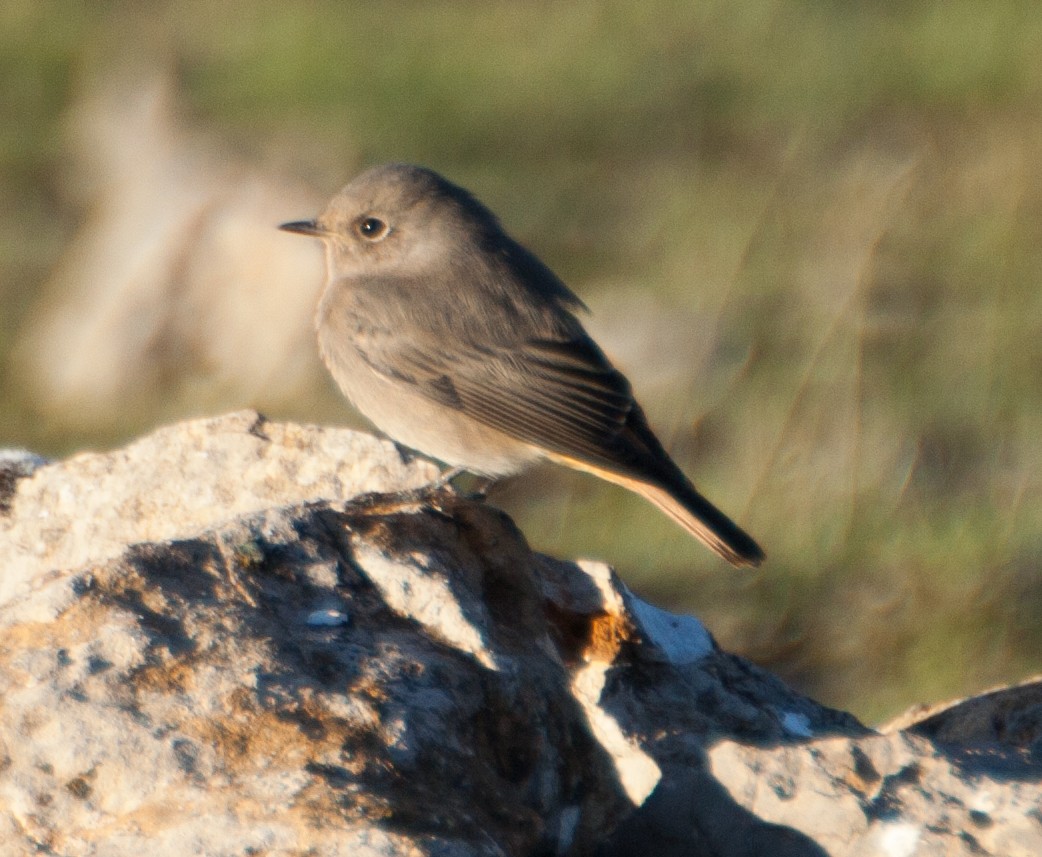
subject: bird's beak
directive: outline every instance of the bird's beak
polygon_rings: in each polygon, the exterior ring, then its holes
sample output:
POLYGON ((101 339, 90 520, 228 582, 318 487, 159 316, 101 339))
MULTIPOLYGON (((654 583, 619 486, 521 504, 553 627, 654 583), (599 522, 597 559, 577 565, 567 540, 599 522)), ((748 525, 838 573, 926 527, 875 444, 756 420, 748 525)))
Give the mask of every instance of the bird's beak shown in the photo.
POLYGON ((315 220, 309 220, 307 221, 298 221, 281 224, 278 228, 284 231, 302 234, 322 238, 327 232, 319 226, 315 220))

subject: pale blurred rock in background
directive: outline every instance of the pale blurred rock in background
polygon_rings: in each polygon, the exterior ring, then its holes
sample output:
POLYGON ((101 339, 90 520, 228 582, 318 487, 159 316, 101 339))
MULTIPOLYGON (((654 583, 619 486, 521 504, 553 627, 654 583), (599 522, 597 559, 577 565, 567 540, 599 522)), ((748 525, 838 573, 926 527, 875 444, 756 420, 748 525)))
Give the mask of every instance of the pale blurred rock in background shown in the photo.
POLYGON ((311 316, 323 278, 320 248, 278 232, 278 223, 316 211, 323 197, 297 182, 246 164, 212 138, 186 129, 178 119, 172 82, 165 76, 120 82, 89 95, 77 108, 72 119, 76 147, 68 173, 88 215, 57 267, 20 339, 17 357, 38 409, 59 415, 71 428, 112 429, 125 423, 127 410, 173 413, 204 409, 209 402, 235 400, 270 405, 295 400, 322 384, 311 329, 311 316))

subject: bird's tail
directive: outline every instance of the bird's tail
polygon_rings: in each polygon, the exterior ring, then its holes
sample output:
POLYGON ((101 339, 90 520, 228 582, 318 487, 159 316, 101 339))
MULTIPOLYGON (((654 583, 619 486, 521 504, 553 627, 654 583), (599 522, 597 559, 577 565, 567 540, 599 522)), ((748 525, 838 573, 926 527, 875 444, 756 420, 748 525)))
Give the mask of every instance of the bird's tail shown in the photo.
POLYGON ((631 490, 651 502, 709 548, 734 566, 759 566, 765 554, 756 542, 730 519, 700 494, 683 474, 669 461, 669 488, 559 454, 549 454, 551 458, 574 468, 586 471, 631 490))
POLYGON ((764 560, 764 553, 756 542, 723 513, 691 487, 685 486, 683 491, 675 489, 671 491, 646 483, 632 482, 625 485, 651 502, 704 544, 734 566, 758 566, 764 560))

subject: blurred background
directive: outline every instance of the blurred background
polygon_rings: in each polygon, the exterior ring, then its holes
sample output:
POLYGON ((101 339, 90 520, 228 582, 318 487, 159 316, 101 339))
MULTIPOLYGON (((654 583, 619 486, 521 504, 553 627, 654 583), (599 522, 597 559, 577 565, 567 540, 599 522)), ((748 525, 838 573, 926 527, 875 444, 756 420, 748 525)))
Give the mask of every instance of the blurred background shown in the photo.
POLYGON ((769 560, 758 573, 733 572, 656 511, 621 490, 550 466, 497 486, 491 499, 514 515, 535 547, 563 557, 592 556, 612 563, 632 588, 660 605, 700 615, 725 647, 757 660, 812 696, 875 722, 917 702, 937 701, 1029 675, 1042 667, 1042 20, 1036 2, 780 0, 501 2, 98 2, 4 0, 0 23, 0 443, 55 456, 117 445, 166 421, 254 406, 273 418, 362 426, 320 369, 309 321, 323 274, 318 246, 273 229, 280 222, 314 216, 332 193, 365 166, 396 159, 427 164, 475 192, 593 308, 588 327, 630 377, 660 437, 699 486, 764 544, 769 560))

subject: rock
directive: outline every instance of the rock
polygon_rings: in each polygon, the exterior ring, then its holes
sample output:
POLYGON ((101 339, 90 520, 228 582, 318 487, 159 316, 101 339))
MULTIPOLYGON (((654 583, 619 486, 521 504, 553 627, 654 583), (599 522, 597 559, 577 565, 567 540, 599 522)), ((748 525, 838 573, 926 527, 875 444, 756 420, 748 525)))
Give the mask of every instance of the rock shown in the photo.
MULTIPOLYGON (((0 523, 0 855, 406 855, 791 855, 1034 854, 1042 850, 1036 751, 977 732, 974 745, 949 745, 911 729, 882 735, 799 694, 756 666, 720 650, 700 622, 642 603, 603 563, 563 562, 533 553, 508 517, 482 503, 428 486, 437 469, 423 461, 407 461, 394 445, 347 431, 277 424, 248 412, 161 429, 124 449, 45 465, 22 457, 0 474, 7 485, 0 523)), ((1011 722, 1037 702, 1025 692, 1003 708, 1011 722)))
POLYGON ((732 797, 762 820, 793 825, 832 855, 1022 855, 1037 854, 1042 846, 1042 826, 1036 809, 1042 768, 1014 751, 998 747, 945 747, 906 732, 887 736, 868 736, 855 741, 839 739, 815 740, 811 745, 755 748, 727 742, 709 750, 711 769, 732 797))
POLYGON ((30 475, 37 469, 47 463, 46 459, 27 450, 26 449, 0 449, 0 512, 6 512, 9 508, 9 502, 18 481, 30 475))
POLYGON ((341 499, 376 490, 407 490, 427 483, 439 473, 434 464, 420 460, 406 462, 393 444, 351 431, 272 423, 250 410, 218 418, 185 423, 162 429, 112 454, 81 454, 56 465, 41 467, 41 461, 18 457, 18 470, 8 470, 8 480, 31 471, 33 478, 20 481, 16 498, 7 490, 5 503, 18 505, 0 520, 0 538, 4 544, 4 570, 0 585, 0 605, 8 602, 15 593, 29 590, 41 569, 66 569, 114 558, 137 542, 158 542, 192 536, 202 529, 253 511, 320 498, 341 499))
POLYGON ((905 730, 951 745, 973 746, 1001 744, 1030 751, 1042 758, 1042 678, 1037 676, 1016 685, 982 693, 972 698, 930 706, 918 706, 881 728, 884 733, 905 730))

